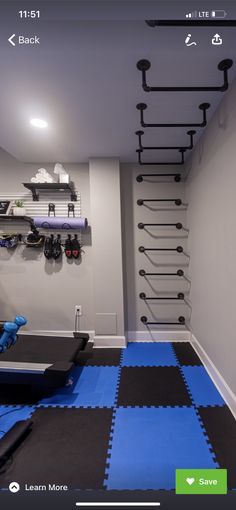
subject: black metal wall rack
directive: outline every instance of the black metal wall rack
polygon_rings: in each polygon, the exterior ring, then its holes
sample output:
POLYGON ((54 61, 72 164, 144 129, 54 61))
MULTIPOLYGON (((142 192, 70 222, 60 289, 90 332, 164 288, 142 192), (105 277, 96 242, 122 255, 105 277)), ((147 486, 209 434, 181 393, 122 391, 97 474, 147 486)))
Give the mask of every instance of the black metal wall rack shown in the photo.
POLYGON ((174 202, 176 206, 178 206, 182 205, 182 200, 180 199, 138 199, 137 201, 137 205, 141 206, 145 204, 147 202, 174 202))
MULTIPOLYGON (((138 163, 141 165, 150 165, 154 166, 161 165, 161 166, 168 165, 168 166, 173 165, 175 166, 184 164, 184 157, 185 149, 180 148, 179 151, 181 154, 181 160, 176 162, 146 162, 142 161, 141 156, 142 151, 143 153, 143 149, 137 149, 136 151, 138 154, 138 163)), ((168 149, 168 147, 164 148, 167 149, 168 149)))
POLYGON ((185 324, 185 318, 184 316, 180 316, 178 319, 178 322, 165 322, 161 321, 161 322, 152 321, 148 321, 147 317, 146 316, 142 316, 140 319, 142 323, 143 323, 148 326, 151 325, 180 325, 185 324))
POLYGON ((181 180, 181 174, 177 173, 169 173, 165 174, 161 173, 154 173, 150 174, 140 174, 136 177, 136 181, 139 183, 143 182, 145 178, 160 177, 174 177, 174 181, 176 182, 180 182, 181 180))
POLYGON ((144 229, 146 227, 158 226, 159 227, 174 227, 178 230, 181 230, 183 227, 182 223, 141 223, 141 221, 138 225, 139 230, 140 229, 144 229))
POLYGON ((143 277, 150 276, 176 276, 183 277, 184 275, 184 271, 180 269, 176 272, 174 273, 168 273, 150 272, 146 272, 146 271, 142 269, 140 270, 139 271, 139 275, 143 277))
POLYGON ((203 112, 203 119, 201 123, 195 122, 197 123, 146 123, 144 120, 144 112, 147 108, 147 104, 145 103, 138 103, 136 106, 137 110, 140 111, 140 123, 143 128, 152 127, 150 128, 162 127, 160 128, 171 127, 205 127, 207 124, 207 119, 206 112, 208 108, 209 110, 210 104, 208 103, 203 103, 199 105, 199 109, 203 112))
POLYGON ((145 92, 154 92, 165 91, 169 92, 178 91, 184 92, 193 91, 218 91, 223 92, 227 90, 229 85, 228 80, 228 71, 232 66, 234 62, 230 59, 225 59, 221 61, 218 65, 218 70, 223 73, 223 84, 219 86, 180 86, 176 87, 172 86, 149 86, 147 83, 147 72, 151 67, 150 61, 146 59, 138 60, 137 66, 138 70, 142 73, 142 87, 145 92))
POLYGON ((142 143, 142 137, 145 131, 139 130, 134 133, 138 136, 139 148, 141 151, 148 150, 182 150, 180 151, 187 150, 192 150, 193 146, 193 137, 196 132, 195 130, 191 130, 186 133, 188 134, 190 138, 190 142, 189 146, 168 146, 170 147, 164 146, 143 146, 142 143))
POLYGON ((77 196, 74 187, 74 183, 72 182, 68 182, 70 183, 23 183, 24 187, 30 190, 32 194, 32 198, 34 202, 39 200, 39 195, 36 191, 45 191, 49 190, 51 192, 57 192, 59 191, 66 192, 70 193, 70 198, 72 202, 77 200, 77 196))
POLYGON ((146 296, 146 293, 142 292, 139 295, 140 299, 147 301, 148 300, 183 300, 184 298, 184 293, 179 292, 176 297, 155 297, 150 297, 146 296))
POLYGON ((138 248, 140 253, 145 253, 147 251, 165 251, 163 252, 169 251, 174 252, 176 251, 178 253, 183 253, 183 248, 182 246, 178 246, 175 248, 146 248, 143 246, 139 246, 139 248, 138 248))
POLYGON ((26 222, 29 224, 32 231, 32 232, 37 233, 38 233, 38 231, 34 224, 34 222, 33 218, 26 216, 21 216, 8 215, 4 216, 1 216, 0 218, 0 222, 4 221, 11 222, 26 222))

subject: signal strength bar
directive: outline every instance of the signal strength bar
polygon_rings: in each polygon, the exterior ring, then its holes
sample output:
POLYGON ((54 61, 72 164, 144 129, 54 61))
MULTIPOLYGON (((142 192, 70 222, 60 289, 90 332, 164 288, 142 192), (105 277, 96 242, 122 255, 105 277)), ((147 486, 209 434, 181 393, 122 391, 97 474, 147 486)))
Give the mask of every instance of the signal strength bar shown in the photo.
POLYGON ((188 13, 184 16, 187 18, 196 18, 197 16, 197 11, 193 11, 195 12, 188 13))

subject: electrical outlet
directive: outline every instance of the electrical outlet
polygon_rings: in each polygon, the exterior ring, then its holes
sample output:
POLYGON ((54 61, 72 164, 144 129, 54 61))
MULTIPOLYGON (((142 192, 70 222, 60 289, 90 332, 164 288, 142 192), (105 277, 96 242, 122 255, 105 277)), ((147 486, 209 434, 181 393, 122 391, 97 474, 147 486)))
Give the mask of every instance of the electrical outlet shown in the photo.
POLYGON ((80 316, 82 316, 82 306, 80 305, 75 305, 75 315, 80 316))

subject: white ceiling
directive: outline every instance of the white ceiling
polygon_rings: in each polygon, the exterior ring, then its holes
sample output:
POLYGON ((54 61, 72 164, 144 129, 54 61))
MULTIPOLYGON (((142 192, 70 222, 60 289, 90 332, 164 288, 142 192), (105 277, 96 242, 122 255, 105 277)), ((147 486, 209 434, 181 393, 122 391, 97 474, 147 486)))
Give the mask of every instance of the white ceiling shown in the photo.
MULTIPOLYGON (((145 117, 146 122, 201 122, 201 114, 197 106, 202 102, 210 102, 212 106, 208 113, 210 118, 223 96, 221 92, 145 93, 141 87, 141 74, 136 67, 137 61, 142 58, 150 59, 152 66, 146 77, 150 85, 217 85, 222 83, 222 74, 217 68, 218 62, 224 58, 232 58, 235 62, 229 73, 230 82, 236 77, 236 28, 218 29, 223 38, 223 46, 213 47, 209 41, 216 31, 211 28, 191 28, 192 35, 199 45, 188 48, 183 44, 189 28, 149 28, 143 21, 129 22, 85 22, 44 22, 36 32, 41 38, 41 47, 11 47, 7 40, 12 33, 12 27, 2 26, 0 41, 1 45, 0 114, 0 146, 18 159, 27 162, 85 162, 90 157, 118 156, 124 162, 136 161, 137 136, 133 133, 140 128, 136 103, 145 101, 148 105, 145 117), (33 128, 28 122, 33 116, 48 120, 49 127, 44 130, 33 128)), ((142 140, 144 145, 188 145, 187 128, 148 128, 142 140)), ((176 161, 179 157, 175 151, 152 151, 152 155, 145 152, 143 158, 176 161)), ((22 25, 14 27, 15 33, 21 33, 22 25)), ((197 139, 203 131, 198 129, 197 139)))

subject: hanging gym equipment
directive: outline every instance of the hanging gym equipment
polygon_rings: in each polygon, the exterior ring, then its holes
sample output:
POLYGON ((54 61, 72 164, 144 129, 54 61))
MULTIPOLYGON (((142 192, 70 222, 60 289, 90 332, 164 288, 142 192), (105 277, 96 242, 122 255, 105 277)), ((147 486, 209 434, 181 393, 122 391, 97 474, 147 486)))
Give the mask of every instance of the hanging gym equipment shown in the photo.
MULTIPOLYGON (((136 151, 138 154, 138 163, 141 165, 162 165, 160 166, 167 165, 183 165, 184 163, 184 155, 185 149, 182 148, 178 150, 181 154, 181 161, 175 162, 143 162, 141 159, 141 154, 143 151, 143 149, 137 149, 136 151)), ((168 147, 165 147, 165 149, 168 149, 168 147)), ((162 175, 160 174, 159 174, 160 177, 162 175)), ((174 174, 170 174, 168 175, 173 175, 174 174)), ((163 175, 165 175, 165 174, 161 174, 163 175)), ((169 174, 166 174, 167 175, 169 174)))
POLYGON ((232 66, 234 62, 230 59, 225 59, 221 61, 218 65, 218 70, 223 71, 223 85, 219 86, 182 86, 176 87, 172 86, 160 87, 147 85, 146 76, 146 72, 150 69, 151 65, 150 61, 146 59, 138 60, 137 66, 138 70, 142 72, 142 87, 145 92, 149 92, 166 91, 170 92, 175 91, 185 91, 183 92, 192 91, 218 91, 225 92, 228 88, 228 71, 232 66))
POLYGON ((183 228, 183 227, 182 223, 149 223, 139 223, 138 226, 139 229, 143 229, 147 226, 151 227, 154 226, 159 226, 166 227, 173 226, 177 229, 179 230, 183 228))
POLYGON ((178 317, 178 322, 151 322, 153 321, 149 322, 146 316, 142 316, 140 319, 142 323, 143 323, 148 326, 151 325, 178 325, 185 324, 185 317, 182 316, 178 317))
POLYGON ((52 214, 55 218, 55 204, 53 203, 49 203, 48 206, 48 217, 52 216, 50 215, 52 214))
POLYGON ((139 130, 134 133, 138 136, 139 145, 139 149, 142 151, 147 150, 191 150, 193 147, 193 137, 196 132, 195 130, 191 130, 187 132, 190 138, 190 142, 189 146, 184 146, 186 147, 180 146, 169 146, 171 147, 163 146, 143 146, 142 143, 142 136, 144 133, 144 131, 140 130, 139 130))
POLYGON ((182 205, 182 200, 180 199, 138 199, 137 201, 137 205, 141 206, 145 204, 143 203, 150 202, 174 202, 176 206, 178 206, 182 205))
POLYGON ((178 253, 182 253, 183 251, 183 247, 181 246, 177 246, 177 248, 146 248, 143 246, 139 246, 139 248, 138 248, 140 253, 143 253, 147 251, 177 251, 178 253))
POLYGON ((139 271, 139 275, 143 277, 150 276, 177 276, 181 277, 184 276, 184 271, 180 269, 175 273, 163 273, 153 272, 155 273, 150 272, 146 272, 146 271, 142 269, 140 270, 139 271))
POLYGON ((142 291, 139 295, 140 299, 147 301, 148 300, 183 300, 184 298, 184 293, 179 292, 176 297, 147 297, 145 293, 143 292, 142 291))
POLYGON ((203 119, 201 123, 170 123, 146 123, 144 120, 144 113, 143 113, 147 108, 147 104, 143 103, 139 103, 135 106, 140 112, 140 122, 141 126, 145 128, 148 127, 204 127, 207 125, 206 110, 209 109, 210 105, 209 103, 203 103, 199 105, 199 109, 203 112, 203 119))
MULTIPOLYGON (((154 173, 150 174, 140 174, 136 177, 136 181, 139 183, 143 182, 145 177, 174 177, 174 181, 176 182, 180 182, 181 180, 181 176, 178 172, 177 174, 175 173, 162 174, 158 173, 154 173)), ((141 205, 143 204, 139 204, 137 205, 141 205)), ((146 199, 145 201, 147 201, 146 199)))
POLYGON ((69 218, 72 214, 72 217, 75 217, 75 212, 74 203, 68 203, 68 216, 69 218))

